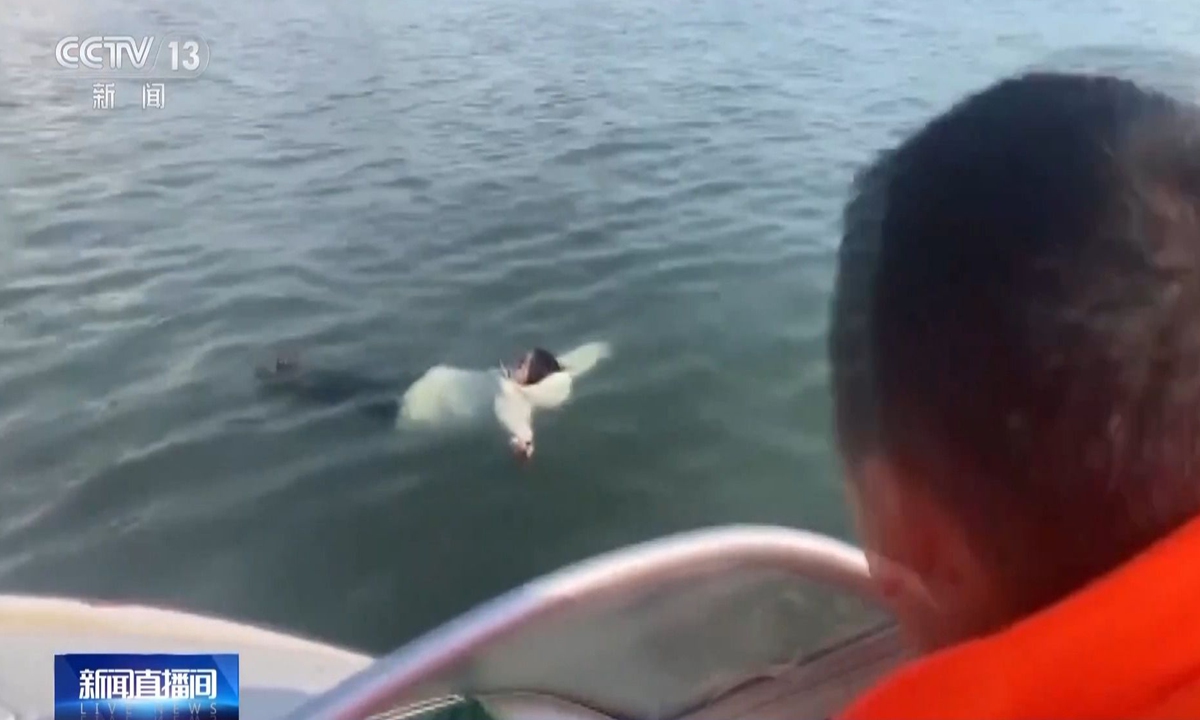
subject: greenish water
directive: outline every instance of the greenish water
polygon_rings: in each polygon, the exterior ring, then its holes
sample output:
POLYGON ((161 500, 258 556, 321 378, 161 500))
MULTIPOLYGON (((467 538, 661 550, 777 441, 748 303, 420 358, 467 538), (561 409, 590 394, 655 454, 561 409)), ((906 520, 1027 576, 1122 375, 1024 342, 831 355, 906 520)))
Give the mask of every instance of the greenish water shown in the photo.
POLYGON ((938 108, 1003 73, 1078 43, 1184 47, 1200 35, 1200 13, 1167 1, 966 3, 618 0, 295 1, 283 3, 8 0, 0 36, 0 589, 156 602, 249 619, 380 652, 502 590, 582 556, 672 531, 726 521, 784 523, 840 535, 848 533, 830 440, 823 339, 841 202, 854 168, 938 108), (586 378, 568 408, 539 420, 538 455, 529 467, 514 466, 498 436, 481 430, 435 439, 390 434, 350 414, 309 410, 256 395, 251 366, 281 342, 297 346, 314 362, 389 377, 407 377, 439 362, 484 368, 535 343, 562 349, 593 338, 612 342, 616 355, 586 378), (212 61, 202 78, 167 85, 164 109, 142 111, 135 84, 117 86, 117 110, 92 110, 91 85, 53 67, 58 37, 196 31, 211 44, 212 61))

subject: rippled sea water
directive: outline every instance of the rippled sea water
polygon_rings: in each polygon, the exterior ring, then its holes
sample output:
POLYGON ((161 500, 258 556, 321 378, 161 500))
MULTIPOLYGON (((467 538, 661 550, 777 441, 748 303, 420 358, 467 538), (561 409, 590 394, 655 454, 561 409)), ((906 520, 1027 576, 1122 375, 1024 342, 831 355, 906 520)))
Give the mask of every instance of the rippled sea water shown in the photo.
POLYGON ((855 166, 964 92, 1079 42, 1186 48, 1200 35, 1200 13, 1164 0, 962 3, 674 0, 450 0, 443 2, 7 0, 0 29, 0 589, 158 602, 254 620, 378 652, 523 580, 589 554, 671 531, 720 522, 782 522, 848 537, 830 436, 824 334, 841 202, 855 166), (538 455, 528 468, 514 466, 497 435, 482 431, 435 439, 392 434, 348 413, 303 408, 257 395, 250 369, 282 343, 301 348, 308 361, 390 378, 410 377, 437 362, 484 368, 533 344, 562 349, 593 338, 610 341, 616 354, 580 385, 570 407, 539 419, 538 455), (115 111, 92 110, 90 81, 59 72, 52 55, 58 37, 94 34, 200 33, 211 44, 212 60, 202 78, 167 84, 164 109, 142 111, 136 83, 118 84, 115 111))

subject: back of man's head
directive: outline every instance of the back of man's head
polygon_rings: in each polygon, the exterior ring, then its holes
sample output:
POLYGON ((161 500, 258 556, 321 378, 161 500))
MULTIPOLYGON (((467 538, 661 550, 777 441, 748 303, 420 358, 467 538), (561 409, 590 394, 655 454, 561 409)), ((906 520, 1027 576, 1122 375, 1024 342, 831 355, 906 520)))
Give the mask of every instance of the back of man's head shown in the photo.
POLYGON ((858 178, 848 206, 830 334, 838 438, 849 467, 867 457, 885 457, 914 488, 936 498, 956 516, 975 555, 983 559, 1015 612, 1032 612, 1122 563, 1200 512, 1200 114, 1197 109, 1111 77, 1037 74, 1006 80, 964 100, 878 160, 858 178))

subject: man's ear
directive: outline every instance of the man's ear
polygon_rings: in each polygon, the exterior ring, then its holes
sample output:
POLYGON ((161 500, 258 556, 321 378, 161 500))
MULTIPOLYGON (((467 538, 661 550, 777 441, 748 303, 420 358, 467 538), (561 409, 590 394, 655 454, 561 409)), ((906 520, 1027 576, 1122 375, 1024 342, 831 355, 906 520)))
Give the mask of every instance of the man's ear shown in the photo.
POLYGON ((987 588, 981 566, 968 543, 960 517, 929 489, 928 483, 905 476, 885 460, 869 459, 860 464, 850 484, 851 502, 873 580, 882 597, 917 644, 926 650, 953 641, 962 635, 962 625, 976 609, 987 603, 987 588))
POLYGON ((861 463, 855 481, 856 522, 868 548, 902 565, 923 577, 935 575, 964 562, 973 561, 960 518, 945 502, 931 491, 928 483, 907 476, 893 464, 884 459, 872 458, 861 463))

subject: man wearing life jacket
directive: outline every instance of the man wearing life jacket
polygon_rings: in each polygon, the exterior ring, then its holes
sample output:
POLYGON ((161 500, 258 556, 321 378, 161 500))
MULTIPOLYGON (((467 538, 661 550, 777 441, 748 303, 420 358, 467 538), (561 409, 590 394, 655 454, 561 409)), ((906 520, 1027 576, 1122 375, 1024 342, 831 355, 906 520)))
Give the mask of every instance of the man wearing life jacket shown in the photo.
POLYGON ((1001 82, 960 102, 878 159, 858 177, 845 212, 830 339, 837 434, 847 473, 848 494, 873 576, 906 633, 925 654, 863 695, 844 713, 845 720, 1141 718, 1200 718, 1200 110, 1113 77, 1033 73, 1001 82))

